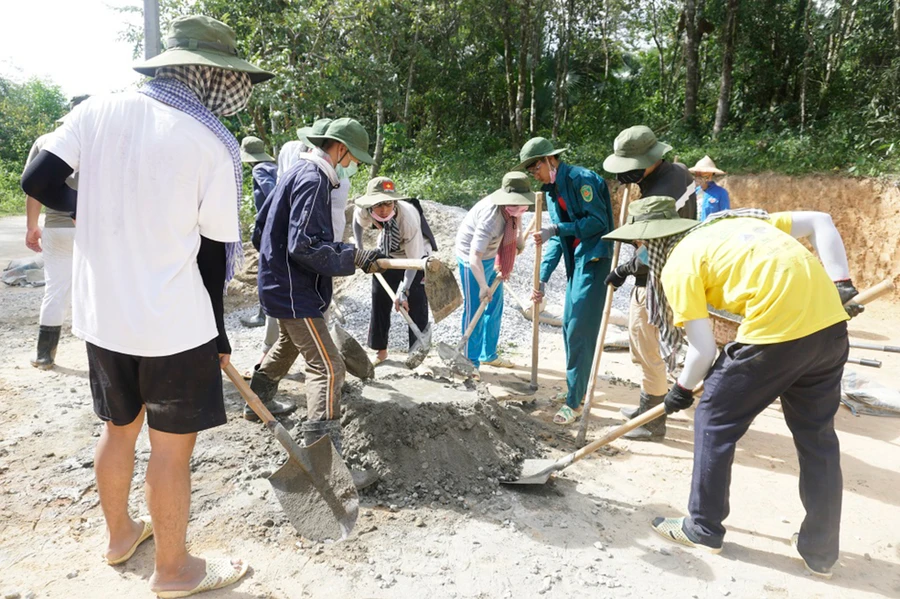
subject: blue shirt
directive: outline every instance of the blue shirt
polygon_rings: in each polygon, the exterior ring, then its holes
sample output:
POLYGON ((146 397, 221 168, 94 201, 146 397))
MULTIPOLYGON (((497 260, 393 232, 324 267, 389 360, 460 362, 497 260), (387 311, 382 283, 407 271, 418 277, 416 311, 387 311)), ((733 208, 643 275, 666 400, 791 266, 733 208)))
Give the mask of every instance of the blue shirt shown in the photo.
POLYGON ((277 167, 275 163, 271 162, 262 162, 255 165, 252 169, 252 187, 254 202, 257 212, 260 210, 265 200, 275 187, 277 178, 277 167))
POLYGON ((704 220, 709 216, 718 212, 730 209, 730 201, 728 191, 712 181, 708 183, 706 191, 698 186, 696 188, 696 196, 700 205, 700 221, 704 220))

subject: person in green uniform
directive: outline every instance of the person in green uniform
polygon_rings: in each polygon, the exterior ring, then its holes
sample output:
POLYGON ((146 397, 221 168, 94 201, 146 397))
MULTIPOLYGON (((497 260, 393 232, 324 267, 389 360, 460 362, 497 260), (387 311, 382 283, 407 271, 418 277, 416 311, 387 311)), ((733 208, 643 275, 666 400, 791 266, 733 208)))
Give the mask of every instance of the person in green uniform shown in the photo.
POLYGON ((609 193, 604 179, 592 170, 562 162, 558 157, 566 148, 556 149, 546 138, 536 137, 528 141, 520 151, 518 170, 524 169, 542 183, 551 222, 534 233, 535 244, 545 244, 540 272, 540 288, 533 291, 533 299, 539 302, 543 297, 546 284, 562 258, 565 265, 567 282, 563 321, 563 333, 566 356, 567 388, 565 402, 554 417, 554 423, 568 424, 574 421, 580 411, 589 381, 595 345, 601 322, 607 287, 604 281, 611 268, 612 244, 600 239, 613 228, 613 217, 609 193))

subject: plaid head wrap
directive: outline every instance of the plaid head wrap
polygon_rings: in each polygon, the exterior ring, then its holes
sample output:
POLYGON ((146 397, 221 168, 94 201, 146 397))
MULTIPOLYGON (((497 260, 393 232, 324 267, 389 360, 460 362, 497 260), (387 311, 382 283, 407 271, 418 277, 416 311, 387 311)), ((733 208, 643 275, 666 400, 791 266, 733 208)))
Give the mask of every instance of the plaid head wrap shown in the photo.
MULTIPOLYGON (((205 104, 200 101, 197 93, 187 84, 175 78, 164 78, 156 77, 145 84, 139 91, 156 100, 179 110, 191 116, 211 130, 226 147, 231 155, 236 187, 236 209, 239 213, 242 197, 242 166, 239 150, 239 145, 236 139, 205 104)), ((243 261, 243 251, 241 241, 226 243, 226 286, 243 261)), ((174 67, 165 67, 157 71, 164 71, 174 67)), ((240 239, 240 226, 237 233, 240 239)))
POLYGON ((716 213, 690 229, 676 235, 646 241, 648 252, 650 270, 647 289, 647 307, 651 323, 659 328, 661 353, 671 371, 676 367, 677 351, 684 342, 684 334, 680 328, 673 326, 673 312, 666 298, 661 282, 661 272, 670 253, 681 240, 692 232, 725 218, 750 217, 768 220, 768 212, 757 209, 738 209, 716 213))
POLYGON ((197 65, 178 65, 161 67, 156 70, 156 78, 167 78, 179 81, 191 89, 203 105, 216 116, 229 116, 243 110, 246 106, 252 91, 252 84, 247 73, 197 65))

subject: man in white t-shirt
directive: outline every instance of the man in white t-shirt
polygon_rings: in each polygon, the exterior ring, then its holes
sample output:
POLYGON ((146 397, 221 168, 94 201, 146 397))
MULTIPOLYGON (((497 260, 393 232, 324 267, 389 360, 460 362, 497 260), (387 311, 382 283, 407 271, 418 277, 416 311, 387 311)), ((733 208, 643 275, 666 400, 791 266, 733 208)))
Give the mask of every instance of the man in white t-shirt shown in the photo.
POLYGON ((185 544, 190 498, 190 459, 198 432, 226 422, 219 365, 227 365, 231 351, 224 327, 222 294, 240 248, 238 213, 242 175, 237 142, 216 117, 234 114, 245 107, 253 85, 273 76, 236 56, 234 32, 221 22, 202 16, 176 18, 170 29, 166 52, 134 68, 153 78, 139 91, 92 98, 74 110, 23 174, 23 190, 49 207, 73 213, 77 221, 74 252, 73 333, 86 341, 95 412, 106 424, 96 451, 95 466, 100 501, 109 530, 107 562, 118 565, 130 558, 140 543, 155 534, 155 570, 150 580, 151 589, 161 597, 217 588, 238 581, 248 568, 241 560, 203 559, 189 555, 185 544), (134 446, 146 415, 151 447, 146 477, 146 493, 150 516, 134 520, 128 512, 128 496, 133 476, 134 446), (64 186, 64 178, 77 169, 80 175, 78 195, 64 186))

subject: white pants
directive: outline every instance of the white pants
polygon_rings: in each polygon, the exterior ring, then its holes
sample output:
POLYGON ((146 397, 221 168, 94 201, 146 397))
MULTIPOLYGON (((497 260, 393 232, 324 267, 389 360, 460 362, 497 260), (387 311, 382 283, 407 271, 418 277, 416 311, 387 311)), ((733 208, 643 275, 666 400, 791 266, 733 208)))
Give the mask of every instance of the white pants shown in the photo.
POLYGON ((46 326, 62 326, 71 299, 73 260, 73 248, 75 236, 75 228, 44 228, 42 232, 42 246, 44 262, 45 289, 40 312, 40 324, 46 326))

